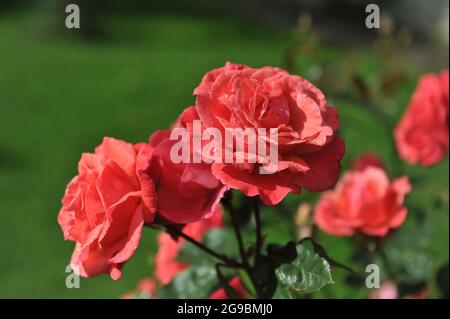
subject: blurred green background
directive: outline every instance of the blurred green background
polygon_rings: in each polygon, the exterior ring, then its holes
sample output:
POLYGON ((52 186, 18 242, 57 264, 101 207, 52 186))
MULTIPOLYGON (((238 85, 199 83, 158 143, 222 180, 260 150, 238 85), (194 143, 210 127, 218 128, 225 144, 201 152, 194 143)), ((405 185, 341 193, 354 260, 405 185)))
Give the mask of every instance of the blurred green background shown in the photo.
MULTIPOLYGON (((373 92, 377 92, 378 77, 386 66, 372 44, 377 38, 376 32, 365 30, 362 19, 346 20, 345 9, 356 10, 356 16, 364 14, 362 4, 344 0, 343 21, 350 22, 331 32, 335 22, 327 22, 327 2, 323 8, 295 6, 295 10, 274 11, 274 17, 265 15, 268 6, 258 7, 255 1, 232 2, 235 6, 226 7, 205 5, 205 1, 174 1, 164 5, 139 5, 137 1, 126 2, 114 1, 107 9, 88 6, 86 1, 80 1, 81 15, 81 30, 67 30, 64 25, 64 1, 19 2, 7 1, 0 5, 0 240, 0 297, 5 298, 115 298, 134 288, 139 279, 152 274, 151 254, 155 252, 154 232, 146 231, 136 254, 125 267, 122 279, 114 283, 108 276, 81 280, 81 289, 67 289, 64 282, 73 244, 64 240, 56 219, 65 186, 76 172, 76 165, 81 153, 91 151, 107 135, 133 142, 145 141, 154 130, 167 128, 184 108, 194 102, 192 92, 204 73, 229 61, 258 67, 266 65, 286 67, 319 85, 327 95, 326 87, 337 94, 328 95, 331 103, 340 109, 342 133, 346 141, 348 150, 343 167, 349 167, 352 158, 368 151, 377 152, 391 172, 398 172, 392 161, 392 137, 382 120, 376 118, 362 101, 340 93, 358 91, 358 86, 338 78, 350 72, 362 77, 373 92), (301 34, 309 23, 297 25, 297 18, 306 12, 312 12, 312 31, 317 27, 318 34, 301 34), (322 29, 324 40, 315 46, 315 36, 320 37, 322 29), (323 82, 324 74, 332 84, 323 82), (315 11, 319 17, 315 26, 315 11)), ((426 249, 433 260, 433 269, 437 270, 448 262, 448 160, 426 171, 404 165, 401 169, 414 177, 418 186, 407 200, 425 210, 429 242, 426 249)), ((409 26, 418 42, 399 53, 408 68, 395 94, 384 97, 381 108, 394 122, 400 117, 414 87, 419 74, 448 67, 448 42, 429 38, 409 26)), ((349 253, 348 239, 338 239, 320 233, 324 248, 333 247, 328 253, 345 262, 349 253)), ((268 212, 263 216, 268 235, 274 241, 284 241, 290 235, 282 228, 291 223, 276 223, 268 212)), ((300 201, 315 199, 305 194, 288 198, 287 206, 293 215, 300 201)), ((362 292, 336 290, 334 297, 365 297, 362 292)), ((285 1, 291 5, 302 1, 285 1)), ((405 236, 414 243, 417 238, 405 236)))

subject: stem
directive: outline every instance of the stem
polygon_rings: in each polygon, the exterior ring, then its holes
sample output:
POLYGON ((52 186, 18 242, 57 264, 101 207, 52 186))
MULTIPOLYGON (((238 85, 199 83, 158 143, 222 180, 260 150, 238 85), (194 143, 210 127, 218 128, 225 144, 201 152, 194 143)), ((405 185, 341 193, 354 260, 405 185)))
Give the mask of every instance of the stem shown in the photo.
POLYGON ((250 269, 246 254, 243 241, 242 236, 237 219, 236 213, 233 205, 231 199, 231 193, 229 193, 227 198, 224 203, 230 213, 232 224, 237 238, 239 249, 239 250, 243 265, 245 269, 250 269))
POLYGON ((317 241, 317 233, 318 235, 317 229, 317 227, 314 222, 311 226, 311 234, 310 236, 313 241, 317 241))
POLYGON ((176 234, 176 235, 181 237, 203 251, 221 261, 227 266, 233 268, 243 268, 242 264, 234 260, 223 254, 221 254, 211 249, 184 233, 180 230, 173 226, 169 224, 167 224, 163 226, 165 226, 167 230, 170 230, 170 232, 176 234))
POLYGON ((255 217, 256 229, 256 254, 259 254, 261 250, 262 244, 262 238, 260 209, 258 198, 259 197, 255 197, 253 198, 254 208, 255 217))
POLYGON ((224 264, 218 263, 215 267, 219 282, 229 299, 241 299, 241 298, 238 294, 235 289, 231 287, 228 281, 222 273, 220 269, 222 267, 228 267, 228 266, 224 264))

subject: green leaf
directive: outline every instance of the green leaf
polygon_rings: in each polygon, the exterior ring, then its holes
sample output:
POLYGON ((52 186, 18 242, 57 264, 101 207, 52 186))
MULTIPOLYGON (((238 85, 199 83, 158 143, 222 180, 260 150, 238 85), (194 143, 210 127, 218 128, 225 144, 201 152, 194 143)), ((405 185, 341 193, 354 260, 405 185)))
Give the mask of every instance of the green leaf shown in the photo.
POLYGON ((276 271, 277 276, 280 283, 288 292, 291 297, 295 298, 302 294, 308 294, 319 290, 324 286, 328 284, 334 283, 331 276, 331 271, 329 263, 325 259, 321 257, 314 251, 314 247, 311 241, 302 241, 297 246, 297 258, 290 264, 282 264, 276 271))
POLYGON ((310 238, 305 238, 300 241, 303 242, 309 241, 313 247, 315 252, 316 253, 321 257, 325 259, 330 265, 334 267, 341 268, 355 275, 356 275, 355 271, 348 266, 338 262, 329 256, 323 247, 319 244, 314 241, 310 238))
POLYGON ((214 267, 204 266, 198 266, 196 267, 191 267, 177 275, 170 284, 161 288, 158 292, 157 297, 161 298, 197 299, 207 298, 217 287, 218 283, 216 271, 214 267))

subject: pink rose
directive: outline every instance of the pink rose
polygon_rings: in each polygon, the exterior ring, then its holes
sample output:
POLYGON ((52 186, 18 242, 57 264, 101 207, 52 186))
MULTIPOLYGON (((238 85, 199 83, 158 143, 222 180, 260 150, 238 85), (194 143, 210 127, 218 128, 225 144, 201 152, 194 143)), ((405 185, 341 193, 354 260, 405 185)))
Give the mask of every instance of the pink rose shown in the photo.
POLYGON ((407 210, 403 205, 405 195, 410 192, 411 186, 407 177, 402 177, 391 182, 383 169, 376 166, 368 165, 362 169, 353 170, 346 173, 334 190, 324 193, 318 202, 315 209, 315 222, 319 228, 328 233, 340 236, 349 236, 358 231, 371 236, 385 236, 389 230, 399 227, 406 218, 407 210))
MULTIPOLYGON (((139 178, 142 184, 147 181, 152 181, 156 184, 157 204, 157 210, 159 214, 169 221, 178 224, 185 224, 199 221, 211 217, 213 213, 218 207, 220 200, 227 189, 212 173, 210 164, 202 163, 174 163, 170 155, 172 146, 177 142, 170 139, 170 130, 164 131, 157 131, 150 136, 149 144, 143 145, 138 155, 138 162, 140 164, 139 178)), ((182 128, 185 124, 186 119, 190 120, 191 116, 196 114, 191 113, 189 107, 180 117, 175 125, 182 128)))
MULTIPOLYGON (((184 238, 178 238, 178 240, 174 240, 168 233, 163 232, 158 235, 158 251, 155 260, 155 277, 164 285, 169 284, 177 273, 189 267, 187 263, 177 261, 177 257, 180 249, 185 242, 184 238)), ((206 232, 213 228, 221 228, 223 225, 223 212, 218 208, 211 218, 198 222, 189 224, 184 227, 183 232, 195 240, 200 241, 206 232)))
POLYGON ((94 154, 88 153, 83 154, 78 166, 78 174, 68 185, 62 200, 62 207, 58 216, 58 222, 63 230, 65 239, 76 242, 75 250, 72 255, 71 262, 72 269, 84 277, 93 276, 106 272, 116 281, 120 276, 123 264, 131 258, 139 243, 144 222, 153 222, 155 210, 155 194, 150 180, 143 191, 137 176, 136 157, 137 151, 133 145, 120 140, 105 137, 101 145, 96 148, 94 154))
POLYGON ((388 281, 382 284, 379 289, 374 289, 369 295, 369 299, 398 299, 398 293, 397 286, 394 282, 388 281))
MULTIPOLYGON (((204 129, 215 128, 225 135, 224 130, 234 128, 251 129, 257 132, 258 128, 265 128, 267 133, 272 129, 278 129, 277 138, 278 167, 273 174, 261 174, 259 169, 263 163, 262 157, 249 150, 250 142, 242 153, 234 150, 233 158, 246 158, 245 164, 216 161, 212 164, 212 172, 220 181, 231 188, 238 189, 248 196, 260 196, 264 203, 271 205, 279 203, 289 192, 299 193, 302 187, 312 191, 322 191, 333 187, 337 180, 340 168, 340 161, 344 153, 344 142, 335 134, 339 124, 337 110, 327 105, 325 97, 320 90, 301 77, 292 75, 281 69, 271 67, 253 68, 228 62, 224 67, 208 72, 194 92, 196 96, 196 109, 204 129), (257 158, 256 163, 251 163, 248 159, 257 158)), ((223 154, 228 146, 223 145, 223 154)))
MULTIPOLYGON (((385 281, 378 289, 374 289, 368 296, 369 299, 399 299, 399 294, 397 286, 395 282, 389 281, 385 281)), ((410 294, 404 296, 400 299, 426 299, 428 294, 426 289, 422 289, 410 294)))
POLYGON ((411 164, 417 165, 428 166, 436 164, 447 154, 449 145, 449 132, 448 127, 449 105, 449 79, 448 70, 444 70, 439 74, 427 74, 421 77, 405 113, 395 129, 394 133, 397 149, 401 158, 411 164))

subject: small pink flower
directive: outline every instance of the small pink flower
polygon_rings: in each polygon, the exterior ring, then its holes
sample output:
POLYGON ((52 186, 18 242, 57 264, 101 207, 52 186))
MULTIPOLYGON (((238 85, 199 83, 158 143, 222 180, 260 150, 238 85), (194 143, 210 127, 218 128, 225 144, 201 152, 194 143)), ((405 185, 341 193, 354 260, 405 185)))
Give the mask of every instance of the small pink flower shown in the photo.
POLYGON ((395 283, 390 281, 387 281, 382 284, 379 289, 374 289, 369 295, 369 299, 398 299, 398 294, 397 287, 395 283))
POLYGON ((319 228, 328 233, 340 236, 350 236, 357 232, 361 232, 371 236, 385 236, 389 230, 399 227, 405 220, 407 213, 407 208, 403 204, 405 195, 410 192, 411 186, 406 176, 390 181, 385 171, 380 167, 369 165, 362 169, 357 164, 357 169, 347 172, 334 190, 324 193, 318 202, 315 209, 315 222, 319 228))
POLYGON ((428 294, 427 289, 423 289, 407 295, 400 298, 397 286, 394 282, 390 281, 385 281, 378 289, 374 289, 368 296, 369 299, 402 299, 426 299, 428 294))

